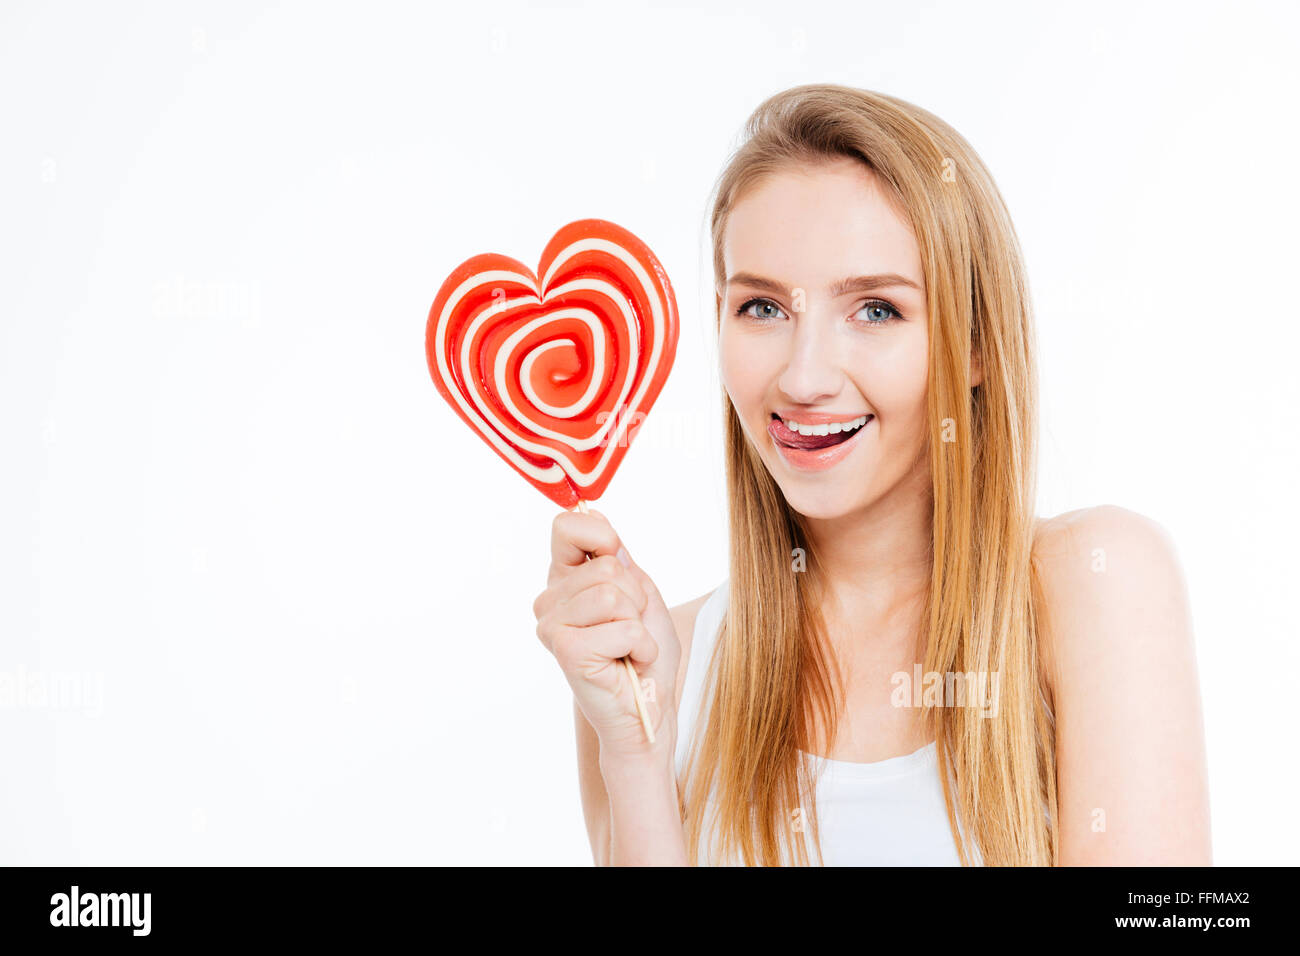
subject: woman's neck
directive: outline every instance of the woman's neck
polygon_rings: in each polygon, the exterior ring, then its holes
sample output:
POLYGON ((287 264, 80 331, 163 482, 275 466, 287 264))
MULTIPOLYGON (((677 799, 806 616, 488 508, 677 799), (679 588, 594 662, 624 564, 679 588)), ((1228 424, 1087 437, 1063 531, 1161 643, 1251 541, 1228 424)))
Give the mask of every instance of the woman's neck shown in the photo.
POLYGON ((903 485, 867 510, 833 519, 807 519, 811 542, 825 574, 827 605, 824 611, 833 641, 839 636, 857 643, 859 637, 892 643, 905 640, 915 632, 915 618, 930 582, 932 563, 932 499, 927 485, 903 485))

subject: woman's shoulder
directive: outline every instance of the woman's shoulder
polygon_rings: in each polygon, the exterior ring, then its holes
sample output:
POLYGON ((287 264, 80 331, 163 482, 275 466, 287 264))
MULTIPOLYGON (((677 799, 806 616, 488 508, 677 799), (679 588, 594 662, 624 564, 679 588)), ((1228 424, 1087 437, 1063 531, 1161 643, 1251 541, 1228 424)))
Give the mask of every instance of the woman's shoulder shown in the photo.
POLYGON ((700 610, 714 593, 713 589, 691 600, 670 609, 670 614, 680 638, 689 638, 694 628, 694 624, 700 610))
POLYGON ((719 586, 689 601, 671 608, 670 613, 679 641, 681 653, 677 686, 682 686, 693 640, 696 621, 701 610, 718 589, 725 586, 725 581, 719 586))
POLYGON ((1081 664, 1106 670, 1134 665, 1132 640, 1139 633, 1170 645, 1185 641, 1181 626, 1152 628, 1152 615, 1164 612, 1166 621, 1179 621, 1186 617, 1186 587, 1173 539, 1165 527, 1148 516, 1114 505, 1100 505, 1036 520, 1033 541, 1033 559, 1042 588, 1044 623, 1042 630, 1044 664, 1052 687, 1068 676, 1061 671, 1081 664))
POLYGON ((1033 560, 1043 574, 1054 582, 1074 585, 1111 580, 1100 576, 1109 572, 1112 560, 1120 561, 1125 578, 1133 572, 1167 572, 1171 563, 1178 563, 1172 537, 1164 526, 1149 517, 1116 505, 1101 505, 1065 512, 1053 518, 1036 518, 1033 539, 1033 560))
POLYGON ((1062 809, 1061 856, 1062 865, 1209 865, 1211 860, 1203 726, 1189 596, 1171 534, 1155 520, 1124 508, 1109 505, 1072 512, 1038 523, 1033 554, 1043 592, 1041 646, 1055 713, 1059 798, 1062 809))
POLYGON ((1167 531, 1152 518, 1114 504, 1107 504, 1073 510, 1050 518, 1036 518, 1034 535, 1036 552, 1040 544, 1059 544, 1077 539, 1080 533, 1091 534, 1099 532, 1106 535, 1123 534, 1143 534, 1167 537, 1167 531))

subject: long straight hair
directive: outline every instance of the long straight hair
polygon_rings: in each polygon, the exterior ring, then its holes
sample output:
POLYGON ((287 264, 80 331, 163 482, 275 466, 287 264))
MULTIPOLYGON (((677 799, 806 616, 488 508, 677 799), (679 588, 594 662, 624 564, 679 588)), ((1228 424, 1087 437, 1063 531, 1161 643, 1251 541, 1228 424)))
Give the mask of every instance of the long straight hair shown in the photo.
MULTIPOLYGON (((724 281, 723 238, 729 213, 737 201, 771 173, 848 157, 866 165, 910 219, 923 266, 929 321, 927 454, 932 488, 932 570, 922 609, 925 671, 957 676, 996 675, 999 697, 993 715, 976 706, 943 706, 927 696, 922 706, 923 725, 933 736, 949 824, 962 865, 1053 865, 1058 857, 1053 702, 1040 663, 1041 587, 1032 556, 1036 469, 1037 378, 1032 310, 1019 243, 1005 204, 988 170, 964 138, 932 113, 892 96, 836 85, 814 83, 779 92, 759 105, 715 187, 710 221, 719 325, 724 281), (972 388, 969 361, 978 352, 983 381, 972 388)), ((822 616, 826 577, 801 516, 791 508, 746 435, 724 389, 724 436, 729 509, 729 601, 709 667, 695 736, 678 795, 692 862, 753 865, 810 864, 809 842, 821 862, 812 756, 819 727, 832 743, 845 689, 822 616)))

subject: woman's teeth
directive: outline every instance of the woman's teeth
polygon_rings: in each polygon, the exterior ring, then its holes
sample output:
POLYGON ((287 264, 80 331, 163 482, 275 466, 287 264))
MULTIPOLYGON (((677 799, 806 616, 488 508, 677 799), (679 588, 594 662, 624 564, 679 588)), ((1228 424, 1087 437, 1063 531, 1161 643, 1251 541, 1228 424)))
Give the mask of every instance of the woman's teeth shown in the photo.
POLYGON ((792 431, 805 436, 823 436, 845 432, 850 432, 866 424, 871 415, 864 415, 847 421, 815 425, 804 425, 791 420, 783 420, 784 424, 792 431))

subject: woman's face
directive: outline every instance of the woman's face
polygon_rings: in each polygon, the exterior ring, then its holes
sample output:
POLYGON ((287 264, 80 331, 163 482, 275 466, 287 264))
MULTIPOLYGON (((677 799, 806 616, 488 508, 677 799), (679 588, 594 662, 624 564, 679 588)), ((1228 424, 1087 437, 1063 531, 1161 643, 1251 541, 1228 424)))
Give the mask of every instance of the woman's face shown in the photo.
POLYGON ((780 172, 767 177, 734 205, 724 233, 725 284, 721 293, 720 353, 723 383, 747 435, 793 509, 810 518, 834 518, 866 508, 909 479, 928 475, 924 468, 928 350, 928 316, 919 251, 909 223, 894 209, 865 165, 846 158, 827 165, 780 172))

